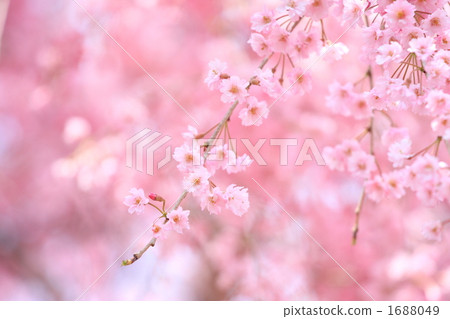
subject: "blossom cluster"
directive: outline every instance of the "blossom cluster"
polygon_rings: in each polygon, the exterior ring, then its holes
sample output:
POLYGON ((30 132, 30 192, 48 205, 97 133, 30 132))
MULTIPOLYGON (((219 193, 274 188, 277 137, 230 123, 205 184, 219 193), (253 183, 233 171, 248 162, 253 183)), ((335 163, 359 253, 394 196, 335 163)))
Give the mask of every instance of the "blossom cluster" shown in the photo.
MULTIPOLYGON (((205 132, 200 133, 192 126, 183 135, 185 143, 175 149, 174 158, 178 163, 177 167, 183 175, 183 187, 186 194, 191 194, 198 199, 202 210, 206 209, 212 214, 220 214, 224 209, 241 216, 249 210, 248 189, 234 184, 222 187, 213 182, 216 171, 222 170, 229 174, 245 170, 252 161, 247 154, 239 156, 231 142, 231 133, 228 124, 235 109, 243 126, 260 126, 267 117, 271 106, 267 102, 268 98, 280 99, 286 94, 302 95, 311 90, 312 86, 309 64, 312 58, 323 56, 327 61, 337 61, 350 51, 344 43, 329 41, 323 20, 330 15, 340 17, 342 22, 361 29, 365 42, 361 49, 363 59, 369 66, 363 78, 355 83, 334 82, 329 87, 329 94, 326 98, 326 106, 338 115, 368 122, 363 132, 354 139, 345 141, 334 147, 325 147, 324 152, 329 168, 347 172, 363 180, 365 196, 375 201, 387 198, 400 199, 410 188, 426 206, 450 199, 450 177, 448 164, 437 156, 441 142, 448 143, 450 138, 450 98, 448 90, 450 71, 449 38, 449 20, 442 0, 437 0, 429 4, 415 1, 399 0, 394 2, 380 1, 375 4, 359 0, 340 1, 324 0, 289 0, 277 9, 265 9, 251 16, 251 34, 248 42, 253 50, 263 61, 247 80, 231 73, 228 64, 218 59, 210 61, 208 75, 204 81, 210 90, 219 92, 221 101, 230 108, 221 121, 205 132), (414 144, 406 127, 398 127, 389 113, 400 111, 431 119, 430 129, 437 137, 427 148, 417 152, 412 151, 414 144), (389 121, 389 128, 380 128, 374 113, 379 113, 389 121), (367 151, 363 146, 363 138, 370 135, 370 146, 367 151), (386 149, 387 166, 381 157, 380 148, 386 149), (383 139, 375 141, 375 130, 382 131, 383 139)), ((165 223, 154 227, 155 237, 165 223)), ((137 196, 138 205, 147 201, 137 196)), ((129 210, 139 211, 134 205, 129 210)))
MULTIPOLYGON (((362 80, 352 83, 335 82, 330 85, 326 105, 336 114, 357 120, 364 120, 368 123, 362 134, 351 140, 347 140, 336 146, 325 148, 324 155, 330 168, 348 172, 353 175, 364 179, 364 193, 375 202, 388 197, 399 199, 404 196, 408 188, 415 193, 420 202, 427 206, 450 200, 450 174, 448 162, 440 151, 440 146, 450 143, 450 50, 450 21, 443 1, 438 0, 429 2, 398 0, 393 2, 381 1, 367 9, 364 15, 365 23, 360 25, 364 40, 361 59, 370 65, 362 80), (412 150, 420 147, 408 133, 408 128, 397 124, 393 118, 400 113, 416 116, 421 121, 430 121, 428 134, 435 137, 430 144, 417 152, 412 150), (362 141, 366 135, 370 135, 368 151, 363 150, 362 141), (390 123, 387 127, 375 116, 379 114, 390 123), (382 137, 377 140, 375 133, 382 137), (369 86, 364 86, 364 81, 368 82, 369 86)), ((342 3, 355 3, 354 0, 342 3)))

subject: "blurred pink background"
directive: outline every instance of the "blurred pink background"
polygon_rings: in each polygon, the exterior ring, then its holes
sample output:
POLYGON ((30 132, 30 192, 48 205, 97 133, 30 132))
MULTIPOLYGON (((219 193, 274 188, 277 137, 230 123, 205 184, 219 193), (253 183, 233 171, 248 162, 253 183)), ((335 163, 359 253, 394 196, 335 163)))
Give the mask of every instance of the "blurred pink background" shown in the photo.
MULTIPOLYGON (((144 215, 129 215, 122 202, 130 187, 142 187, 145 191, 162 194, 171 204, 182 191, 181 175, 173 162, 150 176, 125 166, 125 141, 145 127, 173 137, 171 147, 182 144, 181 134, 194 122, 86 14, 75 2, 58 0, 0 0, 4 27, 1 38, 0 77, 0 268, 0 300, 103 300, 370 300, 369 296, 253 182, 253 177, 377 300, 445 300, 450 298, 449 242, 430 244, 421 239, 420 229, 425 222, 448 216, 449 207, 445 204, 432 208, 422 207, 412 194, 399 201, 365 202, 357 246, 351 246, 353 212, 361 193, 361 181, 310 162, 299 167, 292 165, 298 153, 293 152, 288 166, 278 165, 279 150, 266 143, 262 150, 268 166, 254 166, 242 174, 219 176, 218 182, 239 184, 249 188, 251 206, 249 212, 241 218, 227 214, 213 216, 201 211, 197 202, 188 197, 182 207, 191 210, 191 230, 160 241, 135 264, 121 268, 121 262, 143 247, 151 236, 149 232, 133 243, 151 224, 155 216, 150 210, 144 215)), ((206 130, 220 120, 228 107, 220 102, 220 93, 209 91, 204 83, 209 61, 218 58, 227 61, 234 73, 248 79, 260 61, 247 44, 250 34, 250 15, 266 6, 278 6, 276 1, 135 0, 131 1, 77 0, 200 124, 199 130, 206 130)), ((319 61, 312 70, 313 91, 300 98, 292 97, 275 105, 262 127, 243 127, 231 118, 232 137, 245 137, 255 142, 262 137, 313 138, 320 149, 356 135, 365 125, 332 114, 325 106, 326 87, 335 80, 354 81, 367 69, 359 60, 359 32, 351 31, 341 39, 350 49, 350 54, 334 64, 319 61)), ((413 118, 401 118, 413 134, 420 136, 423 123, 413 118)), ((328 38, 336 38, 345 28, 328 18, 328 38)))

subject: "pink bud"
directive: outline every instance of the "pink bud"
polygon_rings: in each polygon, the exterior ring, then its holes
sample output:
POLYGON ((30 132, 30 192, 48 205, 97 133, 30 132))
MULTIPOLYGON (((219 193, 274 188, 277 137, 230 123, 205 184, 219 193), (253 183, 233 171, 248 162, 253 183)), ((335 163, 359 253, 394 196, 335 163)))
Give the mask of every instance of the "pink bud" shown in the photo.
POLYGON ((157 200, 158 195, 154 193, 149 193, 148 197, 153 200, 157 200))

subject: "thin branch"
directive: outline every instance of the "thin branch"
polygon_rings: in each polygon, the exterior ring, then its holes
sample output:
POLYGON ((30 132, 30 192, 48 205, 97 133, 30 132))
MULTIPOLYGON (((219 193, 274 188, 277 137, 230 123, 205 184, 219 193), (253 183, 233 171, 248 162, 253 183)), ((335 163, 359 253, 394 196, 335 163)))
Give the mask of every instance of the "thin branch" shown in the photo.
POLYGON ((357 241, 357 236, 359 229, 359 223, 362 207, 365 197, 365 189, 364 187, 359 201, 355 209, 355 220, 354 225, 352 229, 352 244, 355 245, 357 241))
MULTIPOLYGON (((216 128, 214 132, 207 142, 207 146, 203 155, 204 159, 206 160, 208 156, 214 142, 227 123, 231 116, 233 112, 239 103, 237 99, 230 107, 225 115, 219 123, 216 128)), ((142 257, 142 256, 150 247, 154 247, 158 238, 153 237, 147 244, 144 248, 137 253, 135 253, 131 259, 121 261, 123 266, 127 266, 132 264, 142 257)), ((181 203, 186 197, 188 195, 188 191, 184 190, 172 206, 168 209, 167 213, 179 207, 181 203)), ((273 53, 261 62, 258 68, 262 69, 267 63, 273 55, 273 53)), ((248 90, 252 84, 250 83, 246 90, 248 90)), ((169 220, 166 218, 164 224, 169 220)))

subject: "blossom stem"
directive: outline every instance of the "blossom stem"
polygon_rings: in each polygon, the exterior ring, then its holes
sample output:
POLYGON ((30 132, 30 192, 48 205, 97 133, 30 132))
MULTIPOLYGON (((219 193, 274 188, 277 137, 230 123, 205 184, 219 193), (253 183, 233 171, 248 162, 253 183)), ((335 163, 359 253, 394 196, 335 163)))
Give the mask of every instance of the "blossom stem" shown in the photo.
POLYGON ((286 14, 281 16, 277 18, 275 19, 278 20, 288 16, 288 14, 286 14))
POLYGON ((450 218, 442 221, 441 222, 442 227, 443 226, 450 223, 450 218))
POLYGON ((4 3, 0 3, 0 54, 1 52, 2 43, 5 27, 9 9, 10 1, 11 0, 6 0, 2 2, 4 3))
POLYGON ((416 157, 421 154, 426 152, 436 144, 437 144, 437 147, 435 151, 435 154, 437 154, 438 148, 442 139, 441 135, 440 137, 439 135, 431 144, 425 147, 414 154, 407 157, 408 160, 414 159, 416 157))
POLYGON ((283 84, 284 80, 285 64, 285 54, 283 54, 282 57, 283 57, 282 60, 282 68, 281 75, 279 81, 281 85, 283 84))
POLYGON ((280 53, 279 58, 276 64, 272 69, 272 73, 275 73, 277 70, 277 68, 280 63, 282 57, 282 53, 281 55, 280 53))
POLYGON ((312 26, 313 21, 310 17, 305 26, 305 29, 303 29, 307 32, 309 32, 312 26))
POLYGON ((363 138, 367 135, 368 132, 369 134, 369 127, 366 127, 362 132, 358 134, 355 138, 358 142, 361 142, 363 138))
POLYGON ((321 31, 322 41, 324 42, 329 38, 327 38, 324 26, 323 19, 320 19, 321 31))
POLYGON ((295 65, 292 60, 290 56, 288 55, 290 54, 286 54, 290 63, 293 69, 294 67, 295 69, 295 65))
POLYGON ((442 140, 442 136, 438 136, 436 142, 436 144, 434 152, 434 156, 437 156, 438 154, 440 144, 442 140))
MULTIPOLYGON (((156 243, 157 239, 156 237, 152 237, 152 238, 139 252, 134 254, 132 258, 127 260, 123 260, 122 263, 123 266, 127 266, 132 264, 142 257, 142 256, 150 247, 154 247, 156 243)), ((189 192, 185 190, 178 198, 176 201, 169 210, 177 209, 188 193, 189 192)), ((166 218, 163 224, 167 223, 168 219, 166 218)))
POLYGON ((200 134, 196 136, 195 135, 195 139, 198 139, 202 138, 209 133, 215 128, 219 125, 217 124, 215 125, 209 129, 204 133, 200 134))
MULTIPOLYGON (((365 187, 363 187, 362 193, 359 201, 355 209, 355 220, 354 225, 352 229, 352 244, 356 246, 357 240, 357 236, 359 229, 359 224, 362 207, 365 199, 365 187)), ((369 126, 365 128, 365 129, 360 135, 362 139, 368 132, 370 135, 370 154, 374 157, 377 168, 380 175, 382 174, 381 168, 379 163, 376 158, 374 148, 374 115, 372 110, 369 126)), ((371 66, 369 66, 363 79, 367 77, 369 80, 370 89, 373 89, 374 85, 372 69, 371 66)))
POLYGON ((145 245, 144 248, 137 253, 135 253, 131 259, 123 260, 122 262, 122 266, 127 266, 132 264, 142 257, 142 256, 150 247, 154 247, 157 239, 154 236, 150 241, 150 242, 145 245))
POLYGON ((280 27, 286 24, 287 23, 289 23, 287 27, 286 26, 286 31, 288 29, 289 25, 291 22, 291 20, 289 19, 285 21, 280 24, 280 27))
POLYGON ((394 121, 388 113, 384 110, 374 110, 379 112, 389 121, 390 125, 395 127, 396 125, 394 121))
POLYGON ((365 189, 364 187, 359 201, 355 209, 355 221, 354 225, 352 229, 352 244, 355 245, 357 241, 357 236, 359 229, 359 224, 362 207, 365 197, 365 189))
POLYGON ((151 203, 148 203, 148 205, 150 205, 155 208, 162 214, 164 215, 165 214, 164 209, 164 207, 162 211, 159 207, 158 207, 155 205, 151 203))
POLYGON ((293 32, 293 31, 299 24, 301 22, 302 18, 299 18, 293 25, 289 31, 292 32, 293 32))
POLYGON ((396 76, 397 72, 399 72, 399 76, 398 74, 397 79, 401 74, 402 73, 404 68, 405 68, 405 63, 409 63, 409 61, 411 57, 411 53, 409 53, 405 59, 400 64, 394 72, 391 77, 392 78, 394 78, 396 76))
POLYGON ((373 24, 379 15, 379 13, 377 13, 373 19, 371 23, 371 26, 373 24))

